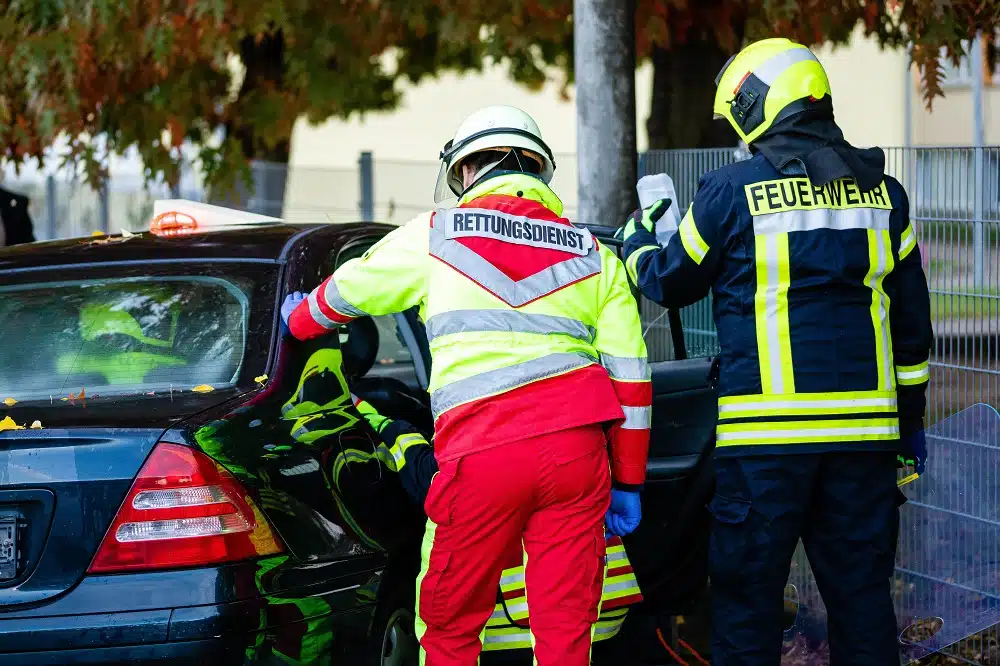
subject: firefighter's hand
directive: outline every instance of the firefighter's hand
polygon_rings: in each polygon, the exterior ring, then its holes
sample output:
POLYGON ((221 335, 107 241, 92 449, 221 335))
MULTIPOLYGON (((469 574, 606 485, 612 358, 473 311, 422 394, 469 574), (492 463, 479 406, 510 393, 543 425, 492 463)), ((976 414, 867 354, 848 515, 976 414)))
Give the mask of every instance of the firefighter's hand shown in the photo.
POLYGON ((904 436, 900 439, 900 453, 898 460, 901 466, 914 466, 916 473, 921 475, 924 473, 927 457, 926 437, 922 429, 904 436))
POLYGON ((638 492, 613 489, 611 493, 611 503, 605 517, 605 525, 608 532, 616 536, 624 536, 633 532, 639 525, 641 518, 641 500, 638 492))
POLYGON ((301 292, 296 291, 287 295, 284 300, 281 306, 280 311, 282 326, 282 333, 286 335, 289 333, 288 320, 292 313, 301 302, 305 300, 306 295, 301 292))
POLYGON ((670 207, 672 201, 668 198, 659 200, 646 209, 637 209, 623 227, 619 229, 618 235, 620 234, 623 241, 627 241, 630 237, 640 229, 644 229, 650 233, 654 233, 656 223, 666 212, 670 207))

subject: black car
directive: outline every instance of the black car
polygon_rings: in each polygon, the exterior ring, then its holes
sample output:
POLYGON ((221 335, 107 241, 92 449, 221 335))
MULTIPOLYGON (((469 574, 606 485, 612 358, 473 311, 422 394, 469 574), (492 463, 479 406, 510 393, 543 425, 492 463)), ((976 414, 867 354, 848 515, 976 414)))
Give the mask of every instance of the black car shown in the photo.
MULTIPOLYGON (((178 236, 107 236, 21 246, 0 251, 0 664, 131 664, 413 664, 412 608, 424 517, 374 455, 377 437, 352 406, 350 392, 367 400, 382 413, 432 431, 427 389, 431 362, 425 332, 415 312, 357 321, 344 330, 304 344, 281 337, 278 307, 287 292, 310 290, 347 259, 359 256, 393 227, 374 224, 300 226, 266 223, 248 228, 178 236)), ((653 363, 654 423, 641 527, 625 542, 646 601, 622 631, 649 638, 667 617, 685 612, 706 587, 707 503, 712 487, 710 460, 716 411, 710 357, 653 363)), ((638 643, 618 637, 603 648, 618 660, 638 643)), ((674 320, 675 356, 684 359, 683 339, 674 320)))

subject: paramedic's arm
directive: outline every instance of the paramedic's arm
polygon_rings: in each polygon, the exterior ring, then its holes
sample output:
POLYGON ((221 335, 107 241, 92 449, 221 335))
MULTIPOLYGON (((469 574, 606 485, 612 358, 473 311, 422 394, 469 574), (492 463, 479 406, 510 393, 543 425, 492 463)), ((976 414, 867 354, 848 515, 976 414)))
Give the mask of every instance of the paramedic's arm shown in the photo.
POLYGON ((290 332, 296 339, 305 340, 322 335, 359 317, 384 315, 404 311, 420 303, 424 295, 430 219, 431 214, 427 212, 390 233, 374 245, 360 258, 350 260, 341 266, 306 298, 292 313, 288 322, 290 332))
POLYGON ((926 391, 930 377, 928 361, 933 342, 928 285, 922 266, 921 257, 914 228, 909 218, 909 203, 903 192, 901 208, 903 229, 897 254, 897 265, 887 277, 885 287, 890 299, 890 321, 897 387, 898 407, 901 433, 904 437, 923 428, 923 420, 926 404, 926 391))
POLYGON ((655 235, 641 226, 624 244, 625 265, 630 278, 647 299, 667 308, 677 309, 697 302, 708 295, 716 275, 723 236, 718 231, 728 220, 734 204, 734 190, 728 181, 709 175, 701 179, 695 199, 680 223, 677 231, 662 248, 657 242, 655 235))
POLYGON ((607 247, 602 247, 602 273, 604 301, 599 314, 595 344, 602 365, 607 371, 625 416, 625 422, 615 426, 610 433, 611 472, 615 488, 626 490, 638 490, 645 480, 651 418, 652 391, 646 350, 636 301, 632 295, 622 263, 607 247))
POLYGON ((421 432, 406 421, 394 420, 380 433, 386 443, 391 443, 390 452, 396 464, 396 470, 407 493, 416 504, 422 507, 433 477, 438 471, 438 467, 432 446, 421 432))

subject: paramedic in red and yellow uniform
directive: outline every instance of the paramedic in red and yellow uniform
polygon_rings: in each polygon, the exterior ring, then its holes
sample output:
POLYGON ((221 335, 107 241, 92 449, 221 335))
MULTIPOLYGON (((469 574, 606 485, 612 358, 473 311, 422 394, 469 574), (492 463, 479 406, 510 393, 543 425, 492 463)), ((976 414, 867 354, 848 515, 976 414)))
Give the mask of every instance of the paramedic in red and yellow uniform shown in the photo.
POLYGON ((292 296, 282 309, 292 336, 302 341, 360 317, 384 315, 419 306, 433 358, 430 392, 435 421, 434 453, 439 466, 424 503, 428 518, 417 585, 417 630, 425 666, 474 666, 482 649, 483 630, 493 613, 505 555, 522 541, 535 656, 539 666, 584 666, 589 663, 592 627, 598 618, 606 549, 604 527, 621 536, 635 529, 640 519, 639 491, 644 481, 650 420, 651 386, 638 312, 621 263, 612 251, 562 217, 562 202, 549 187, 554 160, 534 121, 520 109, 498 105, 471 114, 443 150, 436 202, 450 192, 459 197, 457 206, 422 215, 384 237, 361 258, 347 262, 298 304, 292 296))

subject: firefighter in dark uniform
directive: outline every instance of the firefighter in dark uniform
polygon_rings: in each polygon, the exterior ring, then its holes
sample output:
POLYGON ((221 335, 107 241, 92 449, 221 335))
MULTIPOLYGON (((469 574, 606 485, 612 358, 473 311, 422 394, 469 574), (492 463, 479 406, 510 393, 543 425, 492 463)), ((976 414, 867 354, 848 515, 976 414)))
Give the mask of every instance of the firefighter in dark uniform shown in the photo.
POLYGON ((794 549, 801 537, 828 610, 831 663, 858 666, 899 664, 897 630, 890 590, 902 497, 896 486, 898 453, 921 469, 927 456, 922 431, 932 334, 928 292, 905 191, 898 181, 884 173, 884 153, 878 149, 859 150, 847 143, 834 120, 830 87, 824 69, 809 49, 782 38, 752 43, 728 62, 716 80, 715 114, 726 118, 749 146, 754 157, 703 175, 693 203, 672 238, 661 248, 653 234, 655 222, 669 207, 665 199, 634 215, 623 230, 627 271, 646 298, 673 309, 695 303, 711 292, 720 346, 716 473, 710 565, 713 600, 713 664, 729 666, 774 665, 780 662, 783 594, 794 549))

